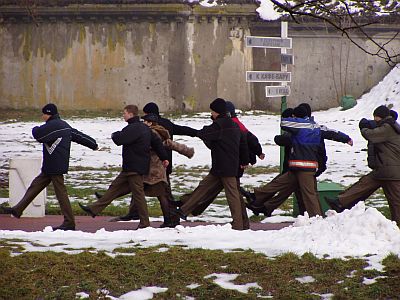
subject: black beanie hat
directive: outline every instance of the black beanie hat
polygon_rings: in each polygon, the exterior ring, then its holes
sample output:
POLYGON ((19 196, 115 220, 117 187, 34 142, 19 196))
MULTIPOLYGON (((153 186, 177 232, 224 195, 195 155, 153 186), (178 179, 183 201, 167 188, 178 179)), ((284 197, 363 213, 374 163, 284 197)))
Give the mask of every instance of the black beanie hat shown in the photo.
POLYGON ((389 116, 390 116, 390 112, 389 108, 383 105, 381 105, 374 110, 373 115, 379 117, 383 119, 389 116))
POLYGON ((226 101, 226 111, 230 113, 231 117, 235 117, 236 115, 235 111, 235 107, 233 103, 230 101, 226 101))
POLYGON ((141 117, 142 119, 149 122, 158 123, 159 118, 157 117, 159 116, 153 113, 150 113, 141 117))
POLYGON ((150 102, 146 104, 143 108, 143 112, 147 114, 152 113, 158 115, 159 115, 159 109, 156 103, 152 102, 150 102))
POLYGON ((294 108, 293 113, 295 116, 296 117, 300 118, 304 118, 308 116, 307 113, 307 109, 302 106, 296 106, 298 107, 294 108))
POLYGON ((222 114, 226 113, 227 109, 226 105, 226 101, 224 99, 220 98, 216 98, 210 105, 210 109, 217 113, 222 114))
POLYGON ((55 104, 51 103, 47 104, 42 108, 42 113, 48 115, 54 115, 58 114, 57 106, 55 104))
POLYGON ((300 106, 306 109, 307 115, 309 117, 311 117, 312 109, 311 111, 311 106, 307 103, 302 103, 297 106, 300 106))
POLYGON ((281 115, 282 118, 289 118, 293 116, 294 114, 294 109, 292 108, 288 108, 284 110, 281 115))

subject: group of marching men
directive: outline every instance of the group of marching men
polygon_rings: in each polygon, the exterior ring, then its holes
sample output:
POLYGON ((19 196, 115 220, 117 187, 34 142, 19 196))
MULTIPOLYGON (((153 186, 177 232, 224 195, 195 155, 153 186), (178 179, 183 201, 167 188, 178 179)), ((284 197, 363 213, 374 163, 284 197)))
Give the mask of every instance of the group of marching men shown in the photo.
MULTIPOLYGON (((307 103, 303 103, 293 109, 289 108, 282 113, 281 128, 284 133, 275 137, 275 143, 285 149, 283 171, 270 182, 250 192, 240 187, 240 179, 249 164, 255 164, 257 157, 262 160, 265 156, 258 139, 238 120, 233 102, 218 98, 210 103, 212 123, 199 130, 175 124, 169 120, 160 116, 158 105, 151 101, 143 107, 144 116, 140 117, 138 107, 134 105, 127 105, 123 111, 123 118, 128 124, 120 131, 114 132, 111 137, 115 144, 122 147, 122 170, 103 194, 96 192, 97 201, 86 205, 79 203, 80 207, 93 218, 115 199, 130 193, 132 197, 128 213, 110 221, 139 220, 138 229, 150 226, 148 209, 145 196, 158 197, 164 220, 160 227, 174 227, 180 224, 180 219, 186 220, 188 215, 200 215, 213 202, 220 192, 224 189, 232 218, 232 230, 245 230, 250 228, 246 207, 257 215, 261 213, 269 217, 292 193, 296 194, 300 213, 307 212, 309 216, 324 215, 318 195, 316 178, 326 170, 327 157, 324 140, 327 139, 353 145, 352 139, 344 133, 330 129, 316 123, 311 115, 311 108, 307 103), (182 196, 176 201, 171 194, 170 175, 172 171, 172 150, 191 158, 194 154, 194 149, 183 144, 173 141, 173 135, 184 135, 200 138, 211 151, 212 165, 209 172, 192 192, 182 196)), ((400 223, 400 125, 396 122, 397 113, 382 105, 373 111, 373 120, 362 119, 359 124, 362 136, 368 141, 368 165, 373 170, 336 197, 325 199, 332 209, 340 212, 366 199, 381 186, 389 203, 392 220, 400 223)), ((53 230, 75 230, 75 220, 62 175, 68 172, 71 141, 75 142, 97 151, 98 145, 94 139, 72 127, 60 118, 56 104, 48 103, 42 109, 44 124, 33 128, 32 133, 34 138, 43 144, 43 162, 41 172, 32 182, 22 199, 13 207, 1 206, 2 211, 19 218, 25 209, 42 190, 52 182, 64 219, 61 225, 53 227, 53 230)))

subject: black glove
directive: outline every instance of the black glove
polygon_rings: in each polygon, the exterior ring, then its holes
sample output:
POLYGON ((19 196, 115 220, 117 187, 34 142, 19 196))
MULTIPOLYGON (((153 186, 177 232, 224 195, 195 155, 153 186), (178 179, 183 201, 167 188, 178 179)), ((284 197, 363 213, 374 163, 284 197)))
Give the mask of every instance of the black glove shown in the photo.
POLYGON ((362 118, 359 123, 359 128, 361 129, 366 128, 371 129, 375 127, 376 127, 376 123, 375 121, 366 119, 367 118, 362 118))

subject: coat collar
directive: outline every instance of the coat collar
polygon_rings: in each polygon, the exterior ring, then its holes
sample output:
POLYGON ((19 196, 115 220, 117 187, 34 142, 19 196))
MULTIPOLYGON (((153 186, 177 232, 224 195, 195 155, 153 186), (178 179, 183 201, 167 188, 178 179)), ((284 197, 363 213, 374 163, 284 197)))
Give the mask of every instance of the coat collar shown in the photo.
POLYGON ((130 124, 137 122, 140 122, 140 118, 139 116, 135 116, 127 120, 127 123, 130 124))

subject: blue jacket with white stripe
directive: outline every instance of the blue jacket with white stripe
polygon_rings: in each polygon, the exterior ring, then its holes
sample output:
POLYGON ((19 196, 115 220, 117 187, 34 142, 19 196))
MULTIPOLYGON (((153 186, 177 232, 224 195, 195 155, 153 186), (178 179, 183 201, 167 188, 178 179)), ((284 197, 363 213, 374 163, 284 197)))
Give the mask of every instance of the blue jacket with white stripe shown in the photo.
POLYGON ((298 170, 314 172, 318 169, 318 152, 321 140, 321 129, 317 124, 307 117, 305 118, 283 118, 281 121, 281 129, 290 133, 291 133, 291 142, 292 146, 288 160, 289 170, 298 170))
POLYGON ((43 125, 34 127, 32 130, 32 135, 38 142, 43 143, 43 155, 42 172, 46 175, 60 175, 68 172, 69 165, 70 149, 71 141, 75 142, 94 150, 98 148, 96 141, 92 138, 73 128, 66 122, 60 119, 59 114, 52 116, 43 125))

